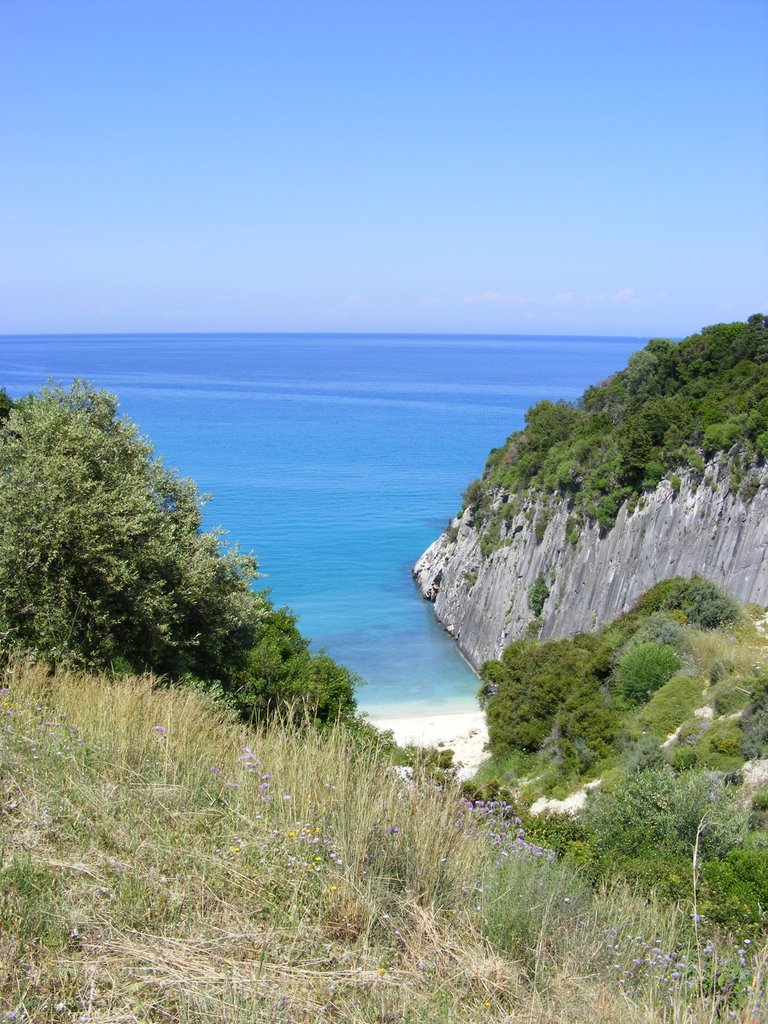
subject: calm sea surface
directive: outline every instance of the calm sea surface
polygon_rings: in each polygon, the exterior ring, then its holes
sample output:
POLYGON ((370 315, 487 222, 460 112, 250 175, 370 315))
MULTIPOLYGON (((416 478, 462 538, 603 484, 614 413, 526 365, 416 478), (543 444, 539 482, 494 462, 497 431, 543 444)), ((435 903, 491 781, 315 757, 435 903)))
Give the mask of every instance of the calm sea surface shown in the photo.
POLYGON ((372 712, 457 710, 473 706, 477 682, 411 582, 410 567, 460 507, 463 488, 481 473, 488 452, 522 425, 525 409, 540 398, 576 398, 587 385, 624 366, 629 355, 647 341, 641 338, 399 335, 143 335, 0 337, 0 383, 15 397, 43 385, 48 377, 66 384, 76 375, 118 394, 122 411, 136 421, 167 462, 214 496, 207 508, 206 524, 220 526, 257 556, 274 601, 297 610, 303 632, 367 680, 358 693, 361 708, 372 712))

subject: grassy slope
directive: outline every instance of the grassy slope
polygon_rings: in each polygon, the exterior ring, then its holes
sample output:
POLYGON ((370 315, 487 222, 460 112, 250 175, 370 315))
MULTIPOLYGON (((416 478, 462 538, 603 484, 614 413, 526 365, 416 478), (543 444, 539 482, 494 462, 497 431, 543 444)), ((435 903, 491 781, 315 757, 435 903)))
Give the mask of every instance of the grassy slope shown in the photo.
MULTIPOLYGON (((712 1000, 699 998, 713 959, 692 942, 688 918, 616 889, 609 899, 596 899, 565 869, 509 844, 494 847, 472 813, 461 812, 456 793, 425 785, 404 786, 371 750, 362 751, 342 729, 250 733, 194 692, 155 689, 150 679, 116 682, 92 676, 49 675, 37 667, 11 668, 0 710, 0 1019, 43 1021, 255 1021, 430 1022, 715 1020, 712 1000)), ((746 972, 743 1005, 733 1007, 739 1021, 755 1020, 759 973, 746 972)))

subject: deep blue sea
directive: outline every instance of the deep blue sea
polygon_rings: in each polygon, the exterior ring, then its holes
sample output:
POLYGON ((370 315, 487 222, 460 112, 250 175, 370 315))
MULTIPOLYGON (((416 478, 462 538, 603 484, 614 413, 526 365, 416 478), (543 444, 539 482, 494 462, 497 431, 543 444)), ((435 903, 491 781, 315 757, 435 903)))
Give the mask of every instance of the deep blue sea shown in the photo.
POLYGON ((255 553, 275 603, 292 606, 306 635, 366 680, 357 695, 362 708, 371 712, 460 710, 474 706, 477 682, 411 582, 410 567, 460 507, 462 490, 482 472, 487 453, 523 424, 525 409, 540 398, 577 398, 588 385, 619 369, 647 339, 608 337, 381 335, 190 335, 0 336, 0 382, 14 397, 40 387, 50 377, 61 384, 80 376, 119 395, 121 410, 139 424, 168 465, 195 479, 200 490, 214 495, 206 510, 206 525, 221 525, 242 547, 255 553))

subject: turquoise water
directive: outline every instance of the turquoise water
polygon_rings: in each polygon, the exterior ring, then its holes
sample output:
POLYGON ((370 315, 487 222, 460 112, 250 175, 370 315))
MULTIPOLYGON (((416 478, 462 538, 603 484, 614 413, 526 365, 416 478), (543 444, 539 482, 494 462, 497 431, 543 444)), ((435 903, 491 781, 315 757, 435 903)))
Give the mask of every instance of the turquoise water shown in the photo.
POLYGON ((487 453, 522 425, 525 409, 540 398, 577 398, 585 387, 625 365, 628 356, 646 342, 641 338, 394 335, 157 335, 0 337, 0 382, 14 397, 42 385, 49 376, 62 383, 77 375, 120 395, 121 409, 140 425, 169 465, 194 478, 200 490, 215 495, 206 510, 206 525, 220 525, 246 549, 255 551, 274 601, 297 610, 302 631, 367 680, 357 695, 362 708, 373 712, 453 710, 473 706, 477 682, 411 582, 410 567, 460 507, 462 489, 481 473, 487 453))

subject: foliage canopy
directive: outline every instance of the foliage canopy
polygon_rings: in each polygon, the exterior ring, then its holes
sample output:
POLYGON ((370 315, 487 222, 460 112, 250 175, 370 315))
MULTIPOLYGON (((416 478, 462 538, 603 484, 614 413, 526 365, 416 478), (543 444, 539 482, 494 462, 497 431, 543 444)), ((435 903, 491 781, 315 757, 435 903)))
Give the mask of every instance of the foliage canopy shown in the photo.
POLYGON ((527 411, 525 428, 511 435, 505 444, 490 453, 482 478, 468 487, 463 500, 478 522, 497 519, 501 513, 492 503, 499 490, 518 496, 529 492, 557 494, 572 502, 577 516, 592 519, 606 527, 611 526, 622 503, 657 485, 664 475, 685 466, 700 472, 706 458, 739 445, 748 456, 768 457, 768 316, 754 315, 746 322, 713 325, 679 343, 657 338, 630 357, 627 367, 602 383, 588 388, 578 403, 544 400, 527 411))
POLYGON ((320 721, 355 716, 354 676, 324 653, 314 654, 287 609, 274 610, 266 595, 251 589, 258 572, 255 558, 223 543, 221 531, 202 531, 203 499, 192 482, 167 469, 129 419, 117 417, 117 398, 77 380, 68 390, 54 384, 13 403, 0 391, 0 642, 8 650, 27 653, 47 662, 136 671, 147 669, 174 679, 188 677, 221 683, 243 715, 255 718, 289 705, 320 721))
POLYGON ((682 666, 681 660, 672 647, 649 640, 633 646, 623 657, 618 667, 618 681, 624 695, 633 703, 640 703, 646 700, 666 683, 682 666))
POLYGON ((69 391, 53 385, 14 403, 0 436, 0 624, 6 645, 36 652, 42 659, 105 666, 115 662, 177 676, 188 673, 204 678, 225 678, 245 660, 263 611, 263 602, 249 589, 258 569, 255 560, 232 549, 224 551, 219 534, 201 531, 202 500, 193 483, 166 469, 132 423, 117 417, 117 399, 78 380, 69 391))

